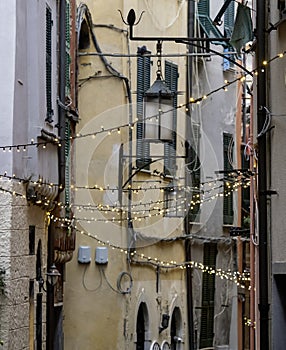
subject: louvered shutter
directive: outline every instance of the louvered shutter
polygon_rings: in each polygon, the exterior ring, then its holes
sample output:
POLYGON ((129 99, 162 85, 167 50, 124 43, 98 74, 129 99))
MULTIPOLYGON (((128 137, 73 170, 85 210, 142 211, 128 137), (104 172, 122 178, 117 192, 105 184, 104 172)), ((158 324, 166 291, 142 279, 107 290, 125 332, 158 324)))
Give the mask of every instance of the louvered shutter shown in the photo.
MULTIPOLYGON (((233 30, 234 22, 234 10, 235 6, 234 1, 231 1, 228 6, 224 14, 224 33, 226 37, 230 38, 232 34, 233 30)), ((226 57, 223 62, 223 70, 226 71, 234 66, 234 64, 227 59, 228 57, 232 59, 233 60, 235 60, 235 55, 231 54, 232 55, 228 55, 227 52, 231 51, 232 52, 236 50, 230 45, 227 45, 229 46, 224 48, 224 53, 226 57)))
POLYGON ((225 35, 230 38, 233 30, 234 22, 234 1, 231 1, 228 6, 224 14, 224 27, 225 35))
MULTIPOLYGON (((224 224, 232 224, 233 222, 233 193, 230 188, 228 188, 225 180, 224 185, 224 191, 223 212, 223 220, 224 224)), ((233 144, 231 144, 233 140, 233 138, 231 134, 225 133, 223 135, 223 151, 224 167, 224 171, 227 171, 232 170, 232 166, 229 158, 233 159, 233 144)), ((227 172, 225 176, 226 178, 227 176, 227 172)))
POLYGON ((52 122, 53 113, 52 104, 52 14, 51 10, 47 6, 46 11, 46 110, 47 108, 46 115, 46 121, 51 122, 52 122))
POLYGON ((66 44, 65 61, 65 92, 66 96, 70 96, 70 65, 71 61, 70 54, 70 5, 69 1, 70 0, 66 1, 66 9, 65 28, 65 40, 66 44))
POLYGON ((198 3, 198 11, 199 15, 204 15, 209 16, 209 0, 200 0, 198 3))
MULTIPOLYGON (((207 272, 203 272, 202 281, 202 294, 201 317, 200 342, 200 348, 210 347, 213 346, 213 339, 214 317, 214 308, 215 286, 215 274, 210 274, 207 272)), ((204 266, 208 266, 214 269, 216 268, 217 245, 213 243, 205 243, 204 246, 204 255, 203 262, 204 266)))
POLYGON ((71 142, 70 138, 71 134, 70 121, 66 119, 65 126, 65 141, 64 145, 65 157, 65 196, 66 214, 68 215, 70 211, 70 207, 71 200, 70 196, 71 178, 71 142))
POLYGON ((173 104, 174 109, 173 114, 172 138, 172 141, 164 143, 164 174, 174 176, 176 169, 176 141, 177 119, 177 111, 175 108, 177 105, 177 100, 178 78, 178 66, 171 62, 165 61, 165 80, 168 87, 171 91, 175 93, 173 104))
MULTIPOLYGON (((209 0, 200 0, 198 4, 198 20, 203 31, 207 37, 212 38, 221 38, 222 34, 214 24, 210 17, 210 15, 209 0)), ((218 45, 222 45, 222 42, 213 40, 212 43, 218 45)))
MULTIPOLYGON (((144 169, 151 169, 149 164, 151 160, 150 157, 150 146, 149 142, 143 139, 143 100, 145 91, 150 87, 150 67, 151 63, 150 61, 150 57, 146 56, 142 55, 138 55, 137 62, 137 115, 138 119, 137 128, 137 139, 136 148, 137 156, 136 165, 139 169, 144 166, 144 169)), ((146 51, 147 54, 151 52, 146 51)))

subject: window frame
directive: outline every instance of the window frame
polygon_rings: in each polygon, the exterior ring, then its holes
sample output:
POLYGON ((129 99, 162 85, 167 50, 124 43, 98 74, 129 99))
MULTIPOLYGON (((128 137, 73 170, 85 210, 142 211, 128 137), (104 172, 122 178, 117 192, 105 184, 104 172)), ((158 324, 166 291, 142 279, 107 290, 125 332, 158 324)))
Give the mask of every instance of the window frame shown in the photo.
POLYGON ((233 192, 228 185, 228 171, 229 173, 233 169, 232 165, 229 161, 229 149, 231 146, 231 155, 233 158, 233 145, 234 147, 233 139, 233 135, 229 133, 224 132, 223 135, 223 151, 224 173, 224 185, 223 208, 223 221, 224 225, 232 225, 233 223, 234 216, 233 203, 233 192))

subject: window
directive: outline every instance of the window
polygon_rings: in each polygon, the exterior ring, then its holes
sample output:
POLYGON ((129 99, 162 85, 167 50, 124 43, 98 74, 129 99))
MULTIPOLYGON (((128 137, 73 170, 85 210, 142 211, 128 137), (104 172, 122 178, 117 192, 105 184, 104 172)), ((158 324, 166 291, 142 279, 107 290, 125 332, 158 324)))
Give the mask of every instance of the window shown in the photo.
POLYGON ((88 25, 86 20, 83 20, 81 25, 79 39, 79 50, 83 50, 89 48, 90 46, 89 30, 88 25))
POLYGON ((181 349, 180 344, 182 341, 181 335, 182 327, 182 318, 180 309, 177 307, 175 307, 173 312, 172 314, 170 331, 171 339, 171 349, 173 350, 177 350, 181 349))
POLYGON ((145 346, 147 342, 146 333, 147 333, 149 320, 148 319, 148 312, 146 304, 143 302, 141 302, 138 310, 136 326, 136 333, 137 337, 136 344, 136 350, 143 350, 147 348, 145 346))
MULTIPOLYGON (((209 13, 210 11, 209 4, 209 0, 200 0, 198 3, 198 21, 202 30, 203 30, 204 35, 209 38, 222 38, 223 36, 222 34, 214 24, 210 17, 209 13)), ((216 41, 215 40, 211 43, 219 45, 222 45, 222 42, 216 41)))
POLYGON ((150 169, 150 146, 149 142, 143 139, 143 100, 145 91, 149 89, 150 85, 150 71, 151 63, 150 58, 144 54, 151 53, 144 47, 138 48, 137 69, 137 116, 139 121, 137 124, 137 140, 136 149, 137 155, 136 166, 148 170, 150 169))
POLYGON ((52 14, 51 9, 47 7, 46 10, 46 121, 48 122, 52 122, 54 113, 52 107, 52 27, 53 23, 52 18, 52 14))
POLYGON ((233 153, 233 138, 231 134, 225 133, 223 135, 223 148, 224 170, 224 178, 225 176, 224 183, 224 189, 223 212, 223 223, 226 224, 232 224, 233 222, 233 194, 230 181, 229 183, 228 180, 228 173, 233 169, 232 165, 233 153))
POLYGON ((164 191, 165 196, 164 200, 165 206, 165 216, 170 217, 180 217, 184 216, 185 202, 184 198, 185 198, 183 190, 179 189, 176 187, 169 187, 164 191))
POLYGON ((35 227, 34 225, 30 225, 29 228, 29 255, 34 255, 35 253, 35 227))
MULTIPOLYGON (((164 163, 164 174, 174 176, 176 171, 176 144, 177 110, 175 107, 177 106, 177 93, 175 95, 173 102, 174 111, 173 112, 172 140, 172 141, 164 143, 164 156, 165 154, 164 163)), ((175 93, 177 92, 178 86, 178 66, 171 62, 165 61, 165 80, 168 87, 171 91, 175 93)))
MULTIPOLYGON (((211 274, 207 272, 203 272, 202 281, 202 294, 201 317, 200 344, 200 348, 211 347, 213 346, 213 338, 214 316, 214 307, 215 285, 215 274, 211 274)), ((216 268, 217 245, 212 243, 205 243, 204 246, 204 255, 203 262, 204 266, 208 266, 214 269, 216 268)))
POLYGON ((200 152, 200 125, 196 124, 192 124, 192 130, 189 148, 187 155, 187 164, 191 177, 191 183, 192 193, 190 209, 189 213, 191 222, 199 221, 200 203, 200 179, 201 175, 200 152))

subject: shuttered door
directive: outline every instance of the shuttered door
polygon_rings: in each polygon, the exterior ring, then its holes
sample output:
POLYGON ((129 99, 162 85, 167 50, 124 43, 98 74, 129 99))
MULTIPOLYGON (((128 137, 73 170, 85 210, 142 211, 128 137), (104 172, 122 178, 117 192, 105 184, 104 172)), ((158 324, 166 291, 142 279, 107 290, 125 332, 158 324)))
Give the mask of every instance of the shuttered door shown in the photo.
MULTIPOLYGON (((214 307, 215 285, 215 274, 210 274, 207 272, 203 272, 202 295, 201 318, 200 341, 200 348, 211 347, 213 344, 213 338, 214 316, 214 307)), ((204 266, 208 266, 214 269, 216 268, 217 245, 212 243, 205 243, 204 246, 204 266)))
MULTIPOLYGON (((150 85, 150 58, 143 54, 138 56, 137 61, 137 117, 139 121, 137 124, 137 139, 136 148, 137 156, 136 165, 138 168, 146 165, 145 169, 150 169, 150 145, 148 141, 143 140, 143 100, 145 91, 149 89, 150 85)), ((145 51, 146 53, 150 53, 149 51, 145 51)))
POLYGON ((166 61, 165 64, 165 80, 168 87, 171 91, 175 93, 173 104, 174 109, 173 114, 173 120, 172 141, 164 143, 164 174, 168 175, 175 176, 176 166, 176 141, 177 119, 177 111, 175 108, 177 105, 177 100, 178 78, 178 67, 176 64, 166 61))
POLYGON ((53 113, 52 104, 52 14, 51 10, 47 6, 46 11, 46 110, 47 108, 46 115, 46 121, 51 122, 52 122, 53 113))
MULTIPOLYGON (((223 220, 224 224, 232 224, 233 222, 233 193, 229 187, 227 185, 227 173, 225 173, 225 177, 226 177, 224 184, 224 192, 223 213, 223 220)), ((233 169, 231 164, 230 162, 232 158, 233 160, 233 138, 231 134, 225 133, 223 135, 223 149, 224 167, 224 171, 229 171, 233 169)))

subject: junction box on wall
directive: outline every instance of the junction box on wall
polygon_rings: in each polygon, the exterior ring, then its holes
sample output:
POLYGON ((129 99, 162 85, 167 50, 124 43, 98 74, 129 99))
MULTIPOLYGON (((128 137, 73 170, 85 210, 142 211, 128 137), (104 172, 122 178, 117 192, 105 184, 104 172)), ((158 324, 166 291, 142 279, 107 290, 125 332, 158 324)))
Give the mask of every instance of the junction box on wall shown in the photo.
POLYGON ((91 250, 90 246, 79 246, 78 251, 78 262, 84 264, 89 264, 91 260, 91 250))
POLYGON ((106 247, 96 247, 95 256, 95 260, 96 264, 100 264, 103 265, 108 263, 108 248, 106 247))

